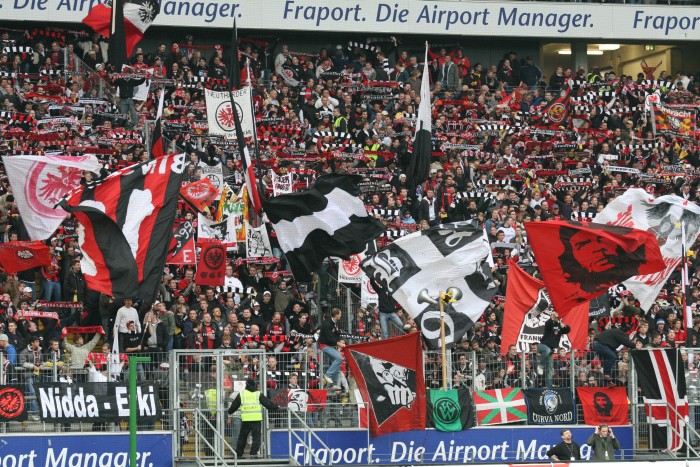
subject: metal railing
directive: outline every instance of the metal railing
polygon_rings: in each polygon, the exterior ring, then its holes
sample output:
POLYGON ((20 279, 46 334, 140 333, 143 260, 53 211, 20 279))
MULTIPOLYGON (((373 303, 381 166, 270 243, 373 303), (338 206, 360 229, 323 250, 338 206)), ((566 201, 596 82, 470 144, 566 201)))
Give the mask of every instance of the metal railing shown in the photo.
MULTIPOLYGON (((199 408, 193 410, 195 424, 194 431, 196 435, 196 452, 199 452, 199 443, 204 443, 205 447, 212 453, 215 467, 221 466, 226 467, 230 466, 226 461, 226 457, 224 457, 222 449, 216 449, 211 443, 204 431, 205 430, 214 438, 215 444, 220 443, 223 447, 228 449, 232 456, 233 462, 233 466, 236 467, 238 463, 238 458, 235 449, 228 443, 224 437, 214 426, 199 408), (202 430, 201 426, 204 426, 204 430, 202 430)), ((198 464, 201 464, 197 455, 198 464)))
MULTIPOLYGON (((325 444, 310 426, 306 423, 306 419, 301 417, 295 410, 286 409, 287 419, 288 443, 290 451, 289 461, 294 465, 305 465, 309 464, 307 457, 312 457, 317 464, 321 462, 312 446, 314 440, 327 451, 330 451, 329 447, 325 444), (294 439, 299 442, 307 451, 304 455, 304 464, 298 463, 292 455, 292 440, 294 439), (290 428, 295 426, 295 430, 290 428)), ((332 465, 332 458, 330 462, 323 465, 332 465)))

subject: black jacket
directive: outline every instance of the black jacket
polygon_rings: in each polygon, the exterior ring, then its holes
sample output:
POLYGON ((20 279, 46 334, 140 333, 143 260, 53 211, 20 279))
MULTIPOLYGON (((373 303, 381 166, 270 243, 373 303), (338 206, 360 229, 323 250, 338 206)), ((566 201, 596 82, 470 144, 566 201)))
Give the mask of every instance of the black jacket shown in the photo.
POLYGON ((573 460, 581 460, 580 447, 577 443, 572 440, 570 444, 567 445, 564 441, 554 446, 550 449, 546 453, 548 457, 556 456, 558 460, 563 462, 573 460))
POLYGON ((330 318, 329 318, 323 322, 320 329, 319 344, 327 345, 335 347, 341 338, 339 330, 336 323, 330 318))
POLYGON ((571 327, 562 324, 561 321, 555 322, 551 318, 545 322, 543 337, 542 337, 541 341, 542 344, 546 345, 553 350, 556 350, 560 345, 561 334, 569 334, 571 327))
POLYGON ((604 331, 597 336, 595 340, 600 344, 605 345, 611 349, 616 350, 621 345, 631 348, 635 348, 635 343, 631 341, 626 333, 618 328, 614 327, 605 331, 604 331))

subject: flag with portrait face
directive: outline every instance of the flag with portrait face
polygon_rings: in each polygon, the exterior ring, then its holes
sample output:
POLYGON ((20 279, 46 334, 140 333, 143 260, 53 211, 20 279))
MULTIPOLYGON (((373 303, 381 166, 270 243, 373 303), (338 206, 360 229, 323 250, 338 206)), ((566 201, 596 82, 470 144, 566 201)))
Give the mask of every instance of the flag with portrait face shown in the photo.
POLYGON ((538 267, 551 298, 555 310, 561 313, 579 304, 586 303, 607 291, 609 287, 639 274, 650 274, 663 270, 665 266, 656 238, 651 233, 633 228, 593 223, 584 223, 569 221, 525 222, 525 227, 538 267))

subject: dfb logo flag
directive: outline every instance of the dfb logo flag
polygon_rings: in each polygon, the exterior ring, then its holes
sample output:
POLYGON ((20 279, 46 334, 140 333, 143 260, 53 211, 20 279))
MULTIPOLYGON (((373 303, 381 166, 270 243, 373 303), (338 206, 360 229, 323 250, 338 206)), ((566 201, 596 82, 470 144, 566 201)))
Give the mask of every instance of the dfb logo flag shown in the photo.
POLYGON ((224 286, 226 261, 226 250, 221 241, 209 239, 207 240, 201 240, 202 244, 199 261, 197 266, 196 281, 197 285, 214 286, 224 286))
POLYGON ((669 277, 681 262, 682 247, 689 249, 700 234, 700 207, 696 204, 676 195, 667 195, 655 198, 641 188, 629 189, 609 203, 602 212, 593 220, 597 223, 615 225, 649 231, 657 238, 665 265, 663 270, 655 273, 635 276, 623 282, 625 289, 631 291, 638 300, 643 310, 649 310, 669 277), (681 225, 685 225, 685 236, 682 235, 681 225))
POLYGON ((652 233, 627 227, 593 223, 583 223, 570 221, 549 221, 545 222, 527 222, 525 227, 538 267, 551 298, 555 311, 561 312, 605 293, 611 286, 640 274, 651 274, 663 270, 665 266, 659 247, 658 241, 652 233))
POLYGON ((7 273, 12 274, 42 266, 51 264, 51 258, 48 246, 39 241, 24 242, 19 241, 0 243, 0 264, 7 273))
POLYGON ((75 214, 78 224, 78 243, 82 252, 81 267, 88 286, 92 290, 117 298, 138 297, 148 303, 153 301, 159 286, 172 235, 185 161, 184 154, 173 154, 124 168, 97 182, 81 188, 65 196, 59 203, 65 210, 75 214))
MULTIPOLYGON (((229 92, 225 91, 213 91, 206 88, 206 104, 208 119, 208 131, 210 135, 234 137, 235 125, 230 96, 229 92)), ((255 126, 254 117, 251 104, 250 88, 246 87, 237 91, 232 91, 233 98, 236 110, 240 120, 244 138, 250 138, 254 136, 255 132, 255 126)))
POLYGON ((588 425, 592 425, 596 426, 601 424, 614 425, 627 425, 629 421, 628 413, 629 405, 626 388, 622 387, 611 388, 579 387, 577 389, 578 399, 581 404, 583 409, 584 423, 588 425))
POLYGON ((426 420, 426 400, 420 335, 416 332, 398 337, 379 341, 347 346, 343 351, 352 374, 365 401, 369 401, 370 434, 375 437, 394 432, 425 429, 426 420))
POLYGON ((638 385, 641 390, 648 422, 652 425, 652 432, 650 448, 675 451, 682 447, 685 436, 686 421, 689 414, 684 363, 681 359, 679 349, 658 349, 633 350, 631 353, 636 371, 638 385))
MULTIPOLYGON (((539 343, 544 333, 545 324, 550 318, 553 311, 552 303, 543 282, 536 279, 528 274, 513 261, 509 262, 508 276, 501 343, 501 354, 505 356, 510 345, 516 345, 518 353, 529 351, 531 343, 539 343)), ((559 346, 567 350, 576 349, 584 349, 587 342, 588 331, 587 320, 589 309, 588 305, 584 303, 563 311, 559 316, 572 328, 570 333, 561 335, 559 346)))
POLYGON ((373 255, 369 255, 361 264, 362 269, 392 295, 395 300, 414 318, 430 346, 439 349, 441 338, 441 315, 437 298, 441 291, 450 293, 453 301, 444 306, 445 341, 449 347, 458 342, 488 306, 497 289, 488 262, 490 249, 482 228, 475 220, 441 225, 403 237, 373 255))

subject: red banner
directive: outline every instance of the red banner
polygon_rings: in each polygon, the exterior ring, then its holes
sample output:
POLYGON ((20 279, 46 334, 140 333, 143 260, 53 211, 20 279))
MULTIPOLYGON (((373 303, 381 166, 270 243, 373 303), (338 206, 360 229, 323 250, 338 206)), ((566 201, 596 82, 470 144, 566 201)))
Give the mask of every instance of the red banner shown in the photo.
MULTIPOLYGON (((537 343, 541 340, 546 322, 554 310, 548 293, 543 282, 532 277, 519 267, 515 262, 511 260, 508 275, 502 334, 501 354, 505 355, 510 345, 516 345, 518 352, 529 351, 529 344, 537 343)), ((587 341, 589 304, 584 303, 559 312, 562 322, 571 327, 571 331, 561 337, 560 346, 568 350, 572 349, 581 350, 586 348, 587 341)))
POLYGON ((607 291, 609 287, 635 276, 655 273, 664 269, 665 265, 654 233, 626 227, 592 223, 583 224, 579 222, 567 221, 525 222, 525 227, 538 267, 551 298, 555 310, 562 314, 570 308, 589 301, 607 291))
POLYGON ((583 409, 584 419, 584 423, 588 425, 598 425, 602 424, 615 425, 627 425, 629 422, 628 418, 629 406, 627 395, 627 389, 623 387, 612 388, 586 387, 577 388, 578 397, 583 409))
POLYGON ((173 228, 173 237, 170 244, 166 264, 185 265, 194 265, 196 262, 196 255, 194 234, 195 230, 190 222, 183 222, 181 223, 176 223, 173 228))
POLYGON ((49 249, 42 241, 17 241, 13 242, 8 242, 0 244, 0 264, 5 271, 11 274, 42 266, 51 264, 51 258, 49 253, 49 249))
POLYGON ((394 432, 425 429, 426 419, 426 398, 423 371, 422 351, 420 333, 412 333, 398 337, 374 342, 351 345, 344 348, 344 355, 364 400, 369 402, 370 433, 374 437, 394 432))
POLYGON ((197 181, 184 186, 181 188, 180 193, 181 197, 194 209, 198 212, 204 212, 205 208, 209 206, 219 195, 219 190, 214 186, 209 178, 205 177, 197 181))
POLYGON ((208 241, 203 241, 199 259, 197 267, 196 278, 195 282, 199 285, 214 286, 223 286, 224 284, 226 261, 226 249, 222 242, 218 240, 205 239, 208 241))

